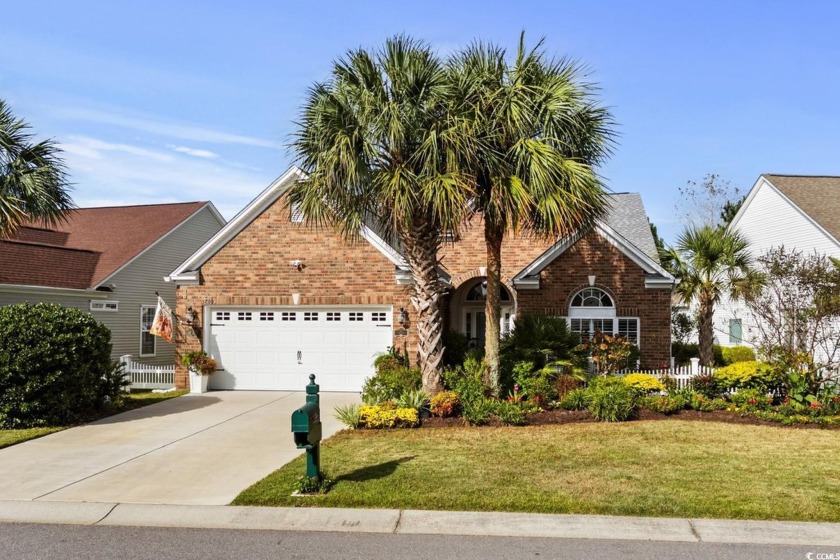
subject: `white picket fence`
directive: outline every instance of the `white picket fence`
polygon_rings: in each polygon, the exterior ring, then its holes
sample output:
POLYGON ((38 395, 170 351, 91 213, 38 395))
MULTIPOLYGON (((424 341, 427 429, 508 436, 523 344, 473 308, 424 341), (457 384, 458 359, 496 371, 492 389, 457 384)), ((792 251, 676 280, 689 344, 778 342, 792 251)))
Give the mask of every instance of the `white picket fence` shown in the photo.
POLYGON ((617 375, 624 375, 638 372, 652 375, 660 379, 667 377, 673 379, 676 383, 678 388, 682 389, 690 386, 691 380, 698 375, 712 374, 715 371, 713 367, 699 365, 699 358, 692 358, 689 365, 685 366, 666 368, 642 370, 644 369, 629 369, 618 372, 617 375))
POLYGON ((165 389, 174 388, 175 384, 175 365, 167 366, 150 365, 134 362, 131 355, 125 355, 120 358, 120 362, 124 365, 124 370, 126 377, 131 383, 130 388, 135 389, 165 389))

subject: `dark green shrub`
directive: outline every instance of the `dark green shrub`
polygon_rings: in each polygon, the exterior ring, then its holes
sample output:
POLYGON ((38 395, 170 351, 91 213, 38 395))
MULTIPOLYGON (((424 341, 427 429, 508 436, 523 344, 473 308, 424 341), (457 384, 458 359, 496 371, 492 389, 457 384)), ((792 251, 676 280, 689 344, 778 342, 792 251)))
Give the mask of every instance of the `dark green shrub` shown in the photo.
POLYGON ((514 367, 514 378, 515 382, 518 386, 522 396, 533 403, 536 407, 543 407, 557 396, 551 381, 554 375, 552 371, 546 369, 534 371, 534 363, 525 361, 517 363, 514 367))
POLYGON ((395 346, 389 346, 386 352, 377 356, 374 362, 374 367, 376 374, 410 367, 407 351, 403 352, 399 351, 395 346))
POLYGON ((672 342, 672 355, 675 361, 675 365, 680 366, 688 365, 691 358, 699 357, 699 346, 696 344, 676 342, 672 342))
POLYGON ((533 362, 535 371, 545 367, 546 363, 557 360, 569 360, 581 364, 585 363, 585 357, 576 349, 580 342, 577 334, 570 331, 564 318, 539 314, 524 313, 517 317, 515 329, 507 336, 502 339, 500 345, 500 359, 503 390, 509 390, 513 383, 513 368, 516 363, 524 361, 533 362))
POLYGON ((485 423, 493 413, 493 401, 486 398, 485 387, 483 382, 484 362, 471 354, 467 358, 462 366, 454 369, 443 371, 444 386, 457 393, 463 416, 470 424, 480 425, 485 423))
POLYGON ((395 401, 399 399, 406 393, 420 390, 422 386, 422 380, 419 368, 412 368, 401 366, 393 368, 389 367, 383 367, 373 377, 366 380, 362 392, 362 401, 367 404, 377 404, 387 401, 395 401))
POLYGON ((693 377, 691 380, 691 387, 696 393, 700 394, 709 399, 713 399, 718 397, 724 392, 716 377, 712 374, 702 374, 693 377))
POLYGON ((465 361, 467 353, 469 349, 469 339, 463 334, 459 332, 450 330, 445 333, 443 337, 444 350, 443 363, 444 367, 455 367, 460 365, 465 361))
POLYGON ((559 408, 566 410, 586 410, 589 406, 591 399, 589 391, 584 388, 578 388, 570 391, 563 397, 559 404, 559 408))
POLYGON ((485 425, 492 415, 496 413, 496 406, 498 402, 485 397, 462 402, 463 417, 470 425, 485 425))
POLYGON ((620 422, 634 418, 637 412, 636 392, 620 381, 619 383, 604 383, 596 385, 589 390, 591 401, 589 405, 589 410, 596 419, 607 422, 620 422))
POLYGON ((20 428, 49 425, 64 425, 77 422, 109 400, 119 399, 120 384, 116 380, 117 371, 110 357, 111 351, 110 331, 87 312, 54 304, 39 303, 10 305, 0 308, 0 428, 20 428))
POLYGON ((668 415, 676 413, 685 408, 686 402, 682 396, 672 396, 655 395, 642 398, 641 405, 652 411, 668 415))
POLYGON ((734 346, 732 347, 722 347, 722 360, 724 365, 728 365, 739 362, 756 361, 756 356, 754 351, 752 348, 745 346, 734 346))

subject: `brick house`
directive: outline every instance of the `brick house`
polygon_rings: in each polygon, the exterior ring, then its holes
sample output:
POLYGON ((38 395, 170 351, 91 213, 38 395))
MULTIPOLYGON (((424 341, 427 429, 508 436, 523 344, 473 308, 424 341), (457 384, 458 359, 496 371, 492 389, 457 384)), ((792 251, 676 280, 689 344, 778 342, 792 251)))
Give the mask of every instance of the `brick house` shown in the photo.
MULTIPOLYGON (((305 226, 301 216, 285 204, 284 193, 302 174, 294 167, 268 187, 218 233, 167 278, 177 284, 177 316, 196 315, 192 325, 180 325, 178 339, 179 351, 203 348, 218 360, 220 370, 211 378, 211 388, 302 390, 310 373, 316 373, 323 390, 357 391, 371 374, 373 357, 392 345, 415 354, 414 310, 409 301, 411 276, 400 252, 371 230, 363 227, 358 241, 348 242, 332 231, 305 226)), ((668 363, 670 355, 670 302, 674 279, 661 267, 639 194, 611 194, 611 211, 592 231, 555 242, 527 237, 508 237, 503 246, 502 332, 509 332, 519 312, 544 312, 568 318, 571 328, 585 335, 597 330, 627 336, 639 345, 642 367, 658 367, 668 363)), ((480 347, 484 336, 484 240, 479 216, 474 224, 441 251, 442 277, 451 286, 446 302, 449 329, 463 333, 480 347)), ((176 386, 187 387, 187 372, 180 368, 176 375, 176 386)))

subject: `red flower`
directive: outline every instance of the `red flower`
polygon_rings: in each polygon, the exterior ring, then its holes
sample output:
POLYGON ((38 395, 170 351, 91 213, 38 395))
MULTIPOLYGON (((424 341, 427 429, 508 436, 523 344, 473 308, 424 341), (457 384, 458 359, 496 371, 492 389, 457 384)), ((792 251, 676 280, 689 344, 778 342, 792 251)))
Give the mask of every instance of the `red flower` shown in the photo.
POLYGON ((815 410, 821 408, 821 404, 819 402, 815 401, 810 404, 810 408, 815 410))

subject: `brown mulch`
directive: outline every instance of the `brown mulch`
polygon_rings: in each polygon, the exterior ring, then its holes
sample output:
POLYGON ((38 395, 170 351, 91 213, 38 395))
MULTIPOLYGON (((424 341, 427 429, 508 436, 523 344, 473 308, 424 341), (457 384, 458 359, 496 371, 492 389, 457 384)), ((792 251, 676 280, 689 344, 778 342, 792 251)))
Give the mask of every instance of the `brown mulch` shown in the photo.
MULTIPOLYGON (((674 415, 667 415, 643 409, 636 421, 665 421, 670 420, 693 421, 706 421, 748 425, 768 426, 798 429, 840 429, 840 426, 833 426, 813 424, 794 424, 787 426, 780 423, 763 420, 749 414, 744 415, 729 411, 716 411, 704 412, 693 410, 684 410, 674 415)), ((532 426, 563 424, 588 423, 597 422, 588 411, 548 410, 541 412, 527 414, 527 425, 532 426)), ((432 428, 463 427, 469 424, 462 418, 445 418, 431 417, 422 420, 421 428, 432 428)), ((491 427, 504 425, 494 419, 486 425, 491 427)))

